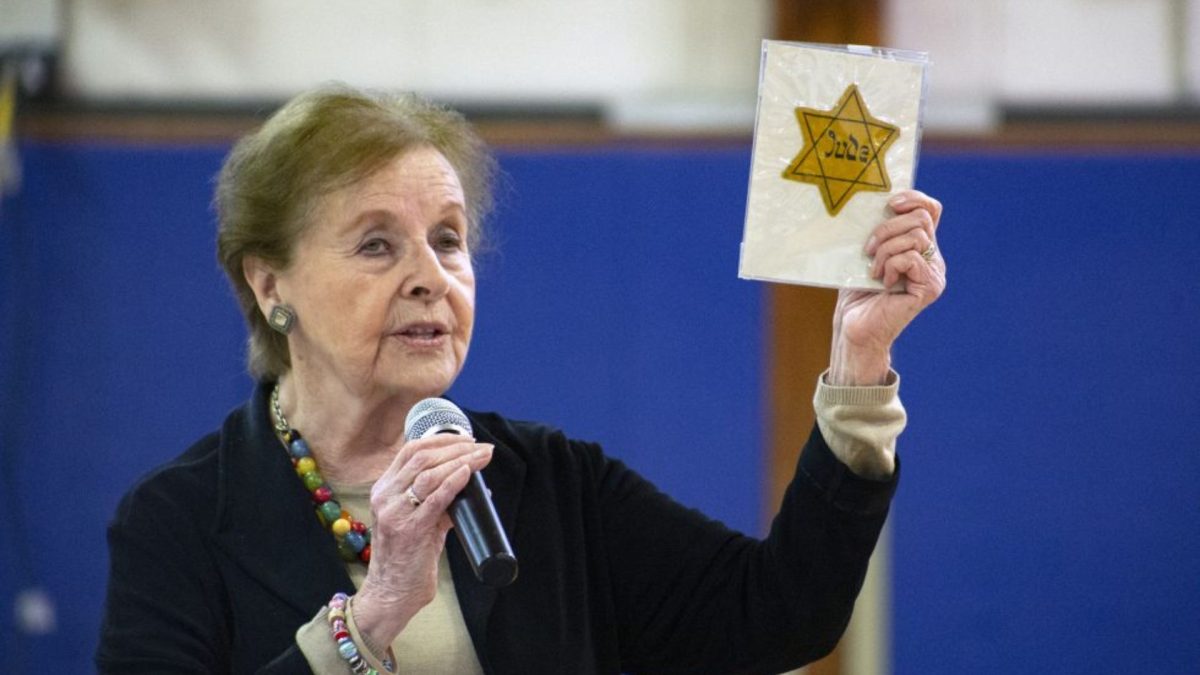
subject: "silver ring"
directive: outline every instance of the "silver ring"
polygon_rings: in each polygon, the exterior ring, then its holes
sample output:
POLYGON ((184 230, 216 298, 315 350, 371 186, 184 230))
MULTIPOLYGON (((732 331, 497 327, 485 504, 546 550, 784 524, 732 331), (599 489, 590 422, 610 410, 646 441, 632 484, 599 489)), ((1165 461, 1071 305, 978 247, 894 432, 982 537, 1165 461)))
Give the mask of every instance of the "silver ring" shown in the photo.
POLYGON ((424 502, 415 493, 411 484, 404 493, 407 498, 414 507, 418 507, 424 502))
POLYGON ((933 258, 937 251, 937 245, 931 242, 928 248, 920 253, 921 257, 927 261, 932 261, 933 258))

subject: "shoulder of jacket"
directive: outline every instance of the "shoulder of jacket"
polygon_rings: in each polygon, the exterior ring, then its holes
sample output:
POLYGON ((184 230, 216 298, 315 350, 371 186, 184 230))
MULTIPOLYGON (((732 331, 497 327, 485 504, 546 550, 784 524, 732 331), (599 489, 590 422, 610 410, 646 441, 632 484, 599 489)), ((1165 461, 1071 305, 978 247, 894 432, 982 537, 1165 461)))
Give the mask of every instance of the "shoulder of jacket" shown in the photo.
POLYGON ((123 496, 118 507, 114 522, 130 519, 136 513, 151 509, 160 509, 165 512, 148 515, 163 516, 170 511, 180 512, 195 509, 212 509, 217 499, 220 469, 219 460, 221 445, 230 441, 226 436, 231 429, 237 428, 243 412, 240 407, 228 415, 221 429, 204 435, 175 457, 143 474, 123 496))
POLYGON ((560 428, 542 422, 512 419, 494 412, 471 411, 466 411, 476 430, 477 438, 484 437, 504 445, 531 461, 544 460, 561 461, 568 458, 579 460, 595 461, 604 458, 599 444, 569 437, 560 428))

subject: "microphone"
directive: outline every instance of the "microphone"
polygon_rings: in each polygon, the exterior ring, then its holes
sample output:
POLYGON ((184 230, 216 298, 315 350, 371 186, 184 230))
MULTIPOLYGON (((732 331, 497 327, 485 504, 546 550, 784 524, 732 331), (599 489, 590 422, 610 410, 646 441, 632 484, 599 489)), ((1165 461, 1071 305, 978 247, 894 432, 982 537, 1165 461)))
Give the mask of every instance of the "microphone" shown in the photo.
MULTIPOLYGON (((455 532, 466 553, 476 577, 485 584, 496 588, 508 585, 517 577, 518 563, 495 509, 482 475, 473 471, 466 486, 454 499, 449 509, 455 532)), ((471 425, 464 413, 452 402, 439 398, 428 398, 421 401, 410 410, 405 422, 405 439, 412 440, 443 433, 473 437, 471 425)))

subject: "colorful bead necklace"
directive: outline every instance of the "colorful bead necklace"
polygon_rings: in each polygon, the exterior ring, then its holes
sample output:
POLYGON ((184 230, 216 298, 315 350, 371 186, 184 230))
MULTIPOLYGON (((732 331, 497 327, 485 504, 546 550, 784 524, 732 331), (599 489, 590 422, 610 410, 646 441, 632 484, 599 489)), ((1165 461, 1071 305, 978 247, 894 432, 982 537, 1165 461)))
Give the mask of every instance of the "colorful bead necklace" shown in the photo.
POLYGON ((339 554, 346 562, 360 561, 369 565, 371 554, 371 530, 363 523, 353 518, 334 498, 332 490, 325 481, 318 469, 309 447, 298 431, 291 428, 282 412, 279 401, 280 388, 277 383, 271 395, 271 408, 275 430, 288 451, 297 474, 311 494, 317 516, 323 526, 328 528, 335 537, 339 554))

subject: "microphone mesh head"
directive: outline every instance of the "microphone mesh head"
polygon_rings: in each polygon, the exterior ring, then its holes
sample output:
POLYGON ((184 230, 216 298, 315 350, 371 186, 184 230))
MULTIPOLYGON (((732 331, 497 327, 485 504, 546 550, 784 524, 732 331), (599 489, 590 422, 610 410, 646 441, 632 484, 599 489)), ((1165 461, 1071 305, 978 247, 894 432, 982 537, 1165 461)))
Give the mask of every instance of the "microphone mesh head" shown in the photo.
POLYGON ((427 411, 431 409, 447 406, 455 410, 460 410, 454 404, 445 399, 433 397, 435 398, 427 398, 420 401, 411 409, 406 418, 406 428, 411 425, 412 421, 427 411))
POLYGON ((413 440, 438 431, 457 427, 468 435, 473 435, 471 424, 468 419, 459 407, 447 400, 439 398, 428 398, 421 401, 412 408, 406 418, 405 427, 405 440, 413 440))

